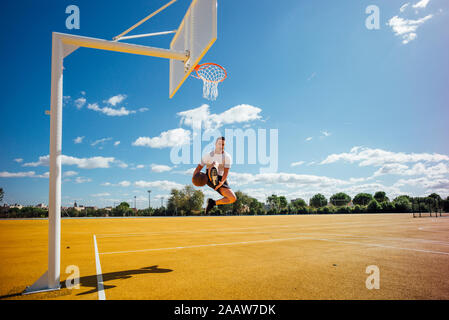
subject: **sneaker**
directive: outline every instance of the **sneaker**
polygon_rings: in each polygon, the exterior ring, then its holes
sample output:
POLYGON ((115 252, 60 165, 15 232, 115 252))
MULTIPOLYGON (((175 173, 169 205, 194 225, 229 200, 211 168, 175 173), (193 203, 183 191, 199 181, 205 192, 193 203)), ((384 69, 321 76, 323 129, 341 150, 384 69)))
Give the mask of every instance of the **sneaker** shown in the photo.
POLYGON ((216 204, 216 203, 213 199, 209 198, 207 203, 208 203, 206 208, 205 210, 205 214, 208 215, 210 211, 216 204))

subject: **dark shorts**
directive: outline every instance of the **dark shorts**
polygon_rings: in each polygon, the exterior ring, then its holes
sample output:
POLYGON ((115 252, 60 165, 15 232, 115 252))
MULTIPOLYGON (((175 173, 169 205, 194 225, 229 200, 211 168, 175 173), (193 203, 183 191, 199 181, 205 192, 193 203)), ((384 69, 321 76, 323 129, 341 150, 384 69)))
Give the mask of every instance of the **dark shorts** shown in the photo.
MULTIPOLYGON (((230 189, 230 186, 228 184, 227 180, 226 180, 221 187, 217 190, 216 191, 220 193, 222 196, 222 193, 220 192, 222 188, 230 189)), ((208 171, 207 172, 208 180, 207 184, 210 188, 214 189, 213 185, 209 178, 208 171)), ((219 182, 223 181, 222 180, 222 176, 220 174, 218 177, 219 182)))

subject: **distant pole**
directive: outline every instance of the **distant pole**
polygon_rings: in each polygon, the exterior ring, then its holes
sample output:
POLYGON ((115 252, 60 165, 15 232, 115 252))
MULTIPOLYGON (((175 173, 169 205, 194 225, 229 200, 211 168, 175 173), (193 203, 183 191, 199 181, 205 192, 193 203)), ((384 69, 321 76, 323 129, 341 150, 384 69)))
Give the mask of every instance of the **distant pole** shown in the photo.
POLYGON ((134 196, 134 209, 136 209, 136 196, 134 196))
POLYGON ((148 192, 149 196, 149 207, 148 207, 150 210, 151 206, 151 190, 146 191, 148 192))
POLYGON ((161 197, 161 207, 163 207, 163 203, 164 197, 161 197))

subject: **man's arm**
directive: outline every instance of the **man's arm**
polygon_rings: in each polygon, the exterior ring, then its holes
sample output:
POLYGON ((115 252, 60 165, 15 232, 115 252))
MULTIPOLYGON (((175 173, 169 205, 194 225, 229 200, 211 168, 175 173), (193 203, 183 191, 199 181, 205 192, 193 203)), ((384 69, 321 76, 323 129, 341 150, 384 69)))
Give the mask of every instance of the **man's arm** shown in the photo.
POLYGON ((218 190, 224 183, 227 179, 227 178, 229 171, 230 168, 224 168, 224 173, 220 182, 216 187, 215 190, 218 190))
POLYGON ((195 170, 192 177, 194 176, 201 171, 204 166, 200 164, 199 163, 195 170))

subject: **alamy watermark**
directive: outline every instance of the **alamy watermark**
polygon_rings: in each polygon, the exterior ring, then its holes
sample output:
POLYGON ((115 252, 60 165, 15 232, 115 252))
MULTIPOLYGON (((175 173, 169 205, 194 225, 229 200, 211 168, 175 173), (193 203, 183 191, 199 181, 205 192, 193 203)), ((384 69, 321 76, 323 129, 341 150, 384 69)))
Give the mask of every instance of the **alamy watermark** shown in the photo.
POLYGON ((66 7, 66 9, 65 13, 70 15, 66 18, 65 24, 67 29, 71 30, 74 29, 80 29, 80 11, 78 6, 74 5, 70 5, 66 7))
POLYGON ((378 266, 374 265, 369 265, 371 266, 367 266, 365 272, 369 275, 366 280, 365 282, 366 288, 370 290, 375 289, 380 289, 380 271, 378 266))
POLYGON ((374 5, 370 5, 366 7, 365 12, 365 13, 370 15, 365 19, 365 25, 368 30, 379 30, 380 28, 380 10, 378 6, 374 5))
POLYGON ((278 169, 278 155, 279 151, 278 140, 278 129, 257 129, 249 128, 243 129, 239 128, 235 129, 225 129, 224 133, 218 129, 202 131, 200 122, 193 125, 193 133, 191 139, 191 143, 171 148, 170 159, 173 164, 197 164, 201 162, 202 155, 207 152, 214 150, 216 139, 224 135, 226 143, 225 151, 229 153, 233 159, 233 164, 257 164, 260 166, 259 173, 275 173, 278 169))

